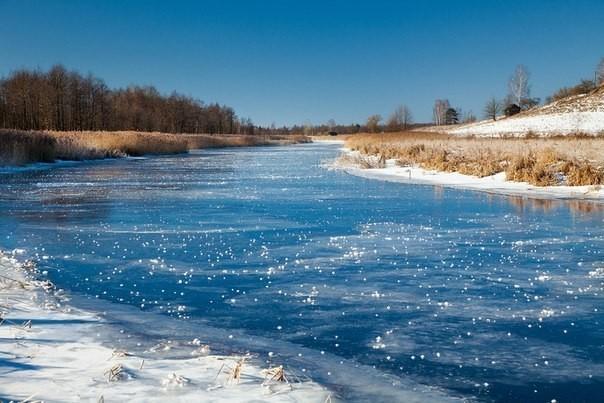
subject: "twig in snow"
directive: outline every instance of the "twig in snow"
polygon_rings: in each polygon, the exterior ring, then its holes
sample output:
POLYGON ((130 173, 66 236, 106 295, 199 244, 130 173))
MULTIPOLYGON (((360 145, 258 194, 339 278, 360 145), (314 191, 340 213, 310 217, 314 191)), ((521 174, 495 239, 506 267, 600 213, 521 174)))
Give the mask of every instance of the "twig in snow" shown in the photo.
POLYGON ((116 364, 104 373, 107 377, 109 382, 117 381, 121 379, 123 375, 123 366, 120 364, 116 364))
POLYGON ((265 375, 265 379, 262 385, 266 385, 271 382, 284 382, 289 384, 289 381, 286 376, 284 369, 282 365, 264 370, 261 372, 265 375))

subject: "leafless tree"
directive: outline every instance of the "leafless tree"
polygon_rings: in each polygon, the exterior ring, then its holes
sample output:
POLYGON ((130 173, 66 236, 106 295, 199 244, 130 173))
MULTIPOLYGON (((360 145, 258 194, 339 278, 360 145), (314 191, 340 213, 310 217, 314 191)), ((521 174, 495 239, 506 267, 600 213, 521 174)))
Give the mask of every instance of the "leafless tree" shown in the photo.
POLYGON ((231 133, 238 132, 253 133, 254 129, 251 120, 239 120, 232 108, 216 104, 205 105, 202 101, 175 93, 168 96, 160 94, 153 86, 143 87, 133 86, 123 89, 109 89, 103 81, 91 75, 83 76, 74 71, 69 71, 59 65, 51 68, 48 72, 19 70, 0 80, 0 127, 33 130, 45 129, 52 130, 127 130, 198 133, 231 133))
POLYGON ((523 65, 518 65, 515 70, 508 83, 509 95, 509 99, 514 103, 520 107, 524 99, 530 98, 530 83, 529 85, 530 74, 527 68, 523 65))
POLYGON ((444 125, 446 120, 446 112, 450 107, 450 102, 446 99, 437 99, 434 104, 433 111, 434 124, 439 125, 444 125))
POLYGON ((368 130, 373 133, 377 132, 379 128, 379 123, 382 119, 381 115, 377 114, 376 114, 369 116, 367 119, 366 125, 368 130))
POLYGON ((388 121, 387 125, 390 130, 406 130, 412 122, 412 115, 410 109, 405 105, 401 105, 396 108, 390 117, 388 121))
POLYGON ((487 102, 484 109, 485 115, 488 118, 492 118, 490 119, 496 120, 499 113, 501 112, 502 108, 501 102, 500 102, 495 98, 494 97, 487 101, 487 102))

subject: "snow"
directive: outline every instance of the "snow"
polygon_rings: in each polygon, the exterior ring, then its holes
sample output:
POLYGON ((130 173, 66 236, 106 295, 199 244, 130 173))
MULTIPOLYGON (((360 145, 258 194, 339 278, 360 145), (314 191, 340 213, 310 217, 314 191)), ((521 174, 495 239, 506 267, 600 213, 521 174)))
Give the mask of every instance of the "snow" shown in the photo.
POLYGON ((33 279, 35 265, 20 263, 15 257, 17 253, 9 254, 0 253, 0 306, 2 321, 0 328, 0 396, 18 401, 41 400, 47 402, 64 401, 188 401, 323 402, 331 396, 330 391, 311 381, 288 383, 266 381, 266 373, 248 357, 210 355, 209 346, 201 346, 198 338, 191 341, 191 358, 162 358, 163 349, 152 349, 143 354, 112 349, 110 340, 101 335, 111 333, 110 325, 94 313, 77 310, 64 305, 65 298, 61 292, 54 292, 50 283, 33 279), (240 382, 229 380, 229 373, 242 358, 244 361, 240 382))
MULTIPOLYGON (((397 166, 394 160, 387 160, 385 168, 374 168, 364 169, 352 166, 334 166, 350 174, 371 179, 376 179, 396 182, 437 185, 454 188, 467 189, 493 193, 527 197, 534 198, 567 199, 604 200, 604 188, 597 186, 549 186, 541 187, 522 182, 507 181, 504 172, 481 178, 464 174, 429 170, 413 166, 397 166)), ((355 153, 350 151, 344 151, 351 154, 355 153)))
POLYGON ((566 135, 579 133, 595 135, 604 134, 604 85, 588 94, 582 94, 565 98, 521 113, 510 117, 499 117, 497 121, 490 120, 454 126, 436 126, 420 129, 424 131, 446 132, 453 135, 500 136, 514 136, 523 135, 532 132, 537 135, 549 136, 554 135, 566 135))
POLYGON ((595 135, 600 134, 604 132, 604 111, 574 111, 570 112, 530 115, 520 115, 507 118, 502 118, 496 121, 488 120, 461 126, 448 128, 446 132, 453 135, 468 135, 487 136, 510 135, 520 135, 532 132, 538 135, 565 135, 579 133, 585 133, 595 135))
POLYGON ((341 139, 330 139, 314 137, 313 136, 312 141, 313 143, 330 144, 344 144, 345 142, 345 140, 341 139))

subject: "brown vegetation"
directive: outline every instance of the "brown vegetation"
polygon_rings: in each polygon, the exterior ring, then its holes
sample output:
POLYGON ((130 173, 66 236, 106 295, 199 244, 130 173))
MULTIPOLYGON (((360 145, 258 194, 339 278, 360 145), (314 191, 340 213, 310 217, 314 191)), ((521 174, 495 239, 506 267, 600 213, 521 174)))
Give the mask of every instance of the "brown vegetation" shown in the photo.
POLYGON ((583 79, 580 83, 574 86, 570 87, 563 87, 556 91, 548 100, 551 102, 556 101, 573 96, 587 94, 597 88, 597 86, 595 82, 591 80, 587 80, 583 79))
POLYGON ((75 71, 69 71, 58 64, 47 71, 32 70, 20 70, 12 72, 7 78, 0 78, 0 127, 27 130, 57 130, 62 131, 79 130, 109 131, 130 130, 150 132, 157 131, 173 133, 254 133, 254 127, 250 119, 239 119, 232 108, 214 103, 206 104, 200 100, 176 93, 164 95, 152 86, 130 86, 126 88, 110 89, 102 79, 90 75, 84 76, 75 71))
POLYGON ((491 139, 466 137, 462 138, 436 133, 404 132, 393 134, 364 134, 350 137, 347 141, 347 146, 365 156, 374 156, 379 160, 395 159, 400 166, 416 165, 426 169, 459 173, 481 177, 489 176, 504 171, 508 180, 527 182, 537 186, 560 185, 604 185, 604 137, 576 136, 541 138, 513 138, 491 139))
POLYGON ((120 132, 48 132, 49 135, 56 139, 57 159, 76 160, 129 156, 139 156, 147 154, 165 154, 182 153, 188 151, 187 141, 177 135, 161 133, 145 133, 126 131, 120 132))
POLYGON ((225 135, 221 136, 207 135, 178 135, 186 140, 189 149, 213 148, 230 147, 260 146, 265 145, 281 145, 311 142, 310 138, 300 135, 290 135, 286 136, 272 135, 225 135))
POLYGON ((9 165, 19 165, 34 162, 52 162, 56 157, 56 140, 51 136, 45 133, 20 131, 0 130, 0 165, 4 164, 9 165))
POLYGON ((51 162, 57 159, 64 160, 86 160, 130 156, 139 156, 149 154, 169 154, 186 152, 191 149, 225 147, 290 144, 311 141, 306 136, 267 136, 245 135, 217 135, 152 133, 128 131, 109 132, 97 131, 48 132, 34 131, 24 131, 0 129, 0 165, 20 165, 36 162, 51 162))

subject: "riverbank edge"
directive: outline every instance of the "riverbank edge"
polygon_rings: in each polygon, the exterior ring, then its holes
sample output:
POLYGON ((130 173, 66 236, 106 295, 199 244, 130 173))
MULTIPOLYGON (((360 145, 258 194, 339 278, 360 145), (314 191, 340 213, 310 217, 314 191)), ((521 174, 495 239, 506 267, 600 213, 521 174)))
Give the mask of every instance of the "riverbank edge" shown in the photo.
POLYGON ((222 356, 210 354, 210 347, 195 339, 183 346, 190 349, 191 359, 162 358, 162 352, 170 349, 168 344, 145 352, 144 356, 134 352, 116 350, 106 346, 113 344, 101 334, 107 334, 109 325, 96 313, 79 310, 69 305, 69 298, 62 290, 58 290, 39 273, 34 262, 20 260, 23 251, 16 250, 9 253, 0 250, 0 345, 4 345, 0 354, 0 375, 3 381, 0 387, 0 399, 20 401, 40 400, 50 402, 87 400, 92 401, 184 401, 201 400, 224 401, 254 401, 323 402, 335 399, 326 388, 309 380, 292 384, 270 380, 272 372, 262 369, 251 356, 222 356), (234 370, 240 363, 241 377, 233 377, 234 370))
MULTIPOLYGON (((428 185, 476 191, 493 194, 498 194, 510 196, 517 196, 538 199, 581 200, 600 202, 604 202, 604 187, 596 186, 535 186, 525 182, 506 181, 505 172, 481 178, 464 174, 429 170, 414 166, 398 166, 394 159, 386 160, 384 168, 363 168, 350 162, 361 156, 359 152, 343 147, 341 151, 343 156, 351 157, 343 164, 341 158, 334 160, 332 168, 342 170, 349 174, 365 178, 400 183, 428 185)), ((377 157, 371 156, 363 156, 363 158, 375 159, 377 164, 377 157)))
POLYGON ((159 155, 185 154, 193 150, 240 147, 279 146, 308 143, 313 142, 310 137, 299 135, 253 135, 231 134, 212 135, 206 134, 179 134, 152 132, 118 131, 63 132, 53 131, 31 131, 0 129, 0 169, 15 168, 25 168, 33 164, 52 164, 58 161, 70 161, 74 162, 159 155))

